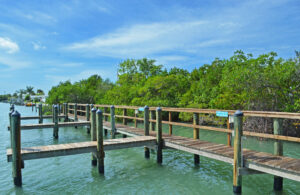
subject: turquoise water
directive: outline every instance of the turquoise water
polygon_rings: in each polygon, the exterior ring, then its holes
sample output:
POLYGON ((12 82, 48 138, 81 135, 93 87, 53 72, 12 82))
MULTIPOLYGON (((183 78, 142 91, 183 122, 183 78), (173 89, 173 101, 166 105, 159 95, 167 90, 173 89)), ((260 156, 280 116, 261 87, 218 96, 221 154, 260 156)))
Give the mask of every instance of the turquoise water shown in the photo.
MULTIPOLYGON (((4 104, 0 103, 0 124, 1 128, 0 145, 0 194, 232 194, 232 166, 226 163, 221 162, 202 157, 200 166, 193 165, 193 155, 187 153, 174 150, 163 150, 163 165, 156 164, 156 159, 155 154, 151 153, 150 161, 144 158, 144 148, 139 148, 125 149, 106 152, 105 165, 105 175, 99 175, 96 167, 92 167, 90 160, 91 154, 86 154, 25 161, 25 169, 22 170, 23 182, 23 186, 20 188, 13 185, 11 173, 11 164, 6 161, 6 148, 10 146, 9 137, 9 133, 7 130, 9 104, 4 104)), ((85 128, 78 127, 78 129, 68 128, 60 128, 59 133, 59 138, 57 141, 52 139, 52 129, 33 130, 21 131, 22 147, 78 142, 90 140, 90 136, 86 132, 85 128)), ((243 176, 243 194, 300 194, 300 183, 285 179, 284 182, 283 192, 277 193, 273 192, 273 176, 266 174, 262 175, 243 176)), ((262 151, 273 152, 273 143, 270 141, 259 141, 249 138, 243 142, 245 147, 262 151)), ((200 134, 201 139, 211 141, 218 143, 226 143, 226 134, 206 131, 201 131, 200 134)), ((284 155, 300 158, 300 144, 284 143, 284 155)), ((192 137, 192 129, 181 127, 173 127, 173 133, 180 135, 192 137)), ((27 116, 38 115, 35 111, 32 112, 31 108, 16 106, 16 110, 20 112, 22 116, 27 116)), ((37 120, 30 120, 21 122, 27 124, 37 123, 37 120)), ((167 133, 168 129, 166 125, 164 129, 167 133)))

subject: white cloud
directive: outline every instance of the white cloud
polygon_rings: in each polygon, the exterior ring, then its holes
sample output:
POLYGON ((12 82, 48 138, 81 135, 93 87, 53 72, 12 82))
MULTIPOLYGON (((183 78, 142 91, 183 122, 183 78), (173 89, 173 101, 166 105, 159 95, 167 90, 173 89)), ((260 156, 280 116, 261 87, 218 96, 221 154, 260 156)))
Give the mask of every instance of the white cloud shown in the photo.
POLYGON ((6 52, 11 54, 16 52, 19 51, 19 47, 17 43, 12 41, 8 38, 2 37, 0 37, 0 49, 2 49, 6 51, 6 52))
POLYGON ((134 57, 132 58, 154 55, 161 52, 188 52, 199 47, 205 47, 221 45, 228 41, 230 39, 225 34, 230 31, 238 25, 234 25, 234 22, 229 23, 232 25, 224 25, 222 21, 193 20, 195 21, 173 22, 165 22, 145 24, 139 24, 128 27, 125 27, 118 29, 114 32, 92 38, 84 41, 71 44, 64 48, 66 50, 78 52, 88 55, 106 56, 123 58, 124 57, 134 57))
POLYGON ((23 60, 11 58, 0 56, 0 65, 3 65, 8 67, 8 69, 5 69, 9 71, 22 68, 28 67, 32 65, 31 63, 23 60))
POLYGON ((43 45, 39 42, 32 42, 32 43, 34 50, 41 50, 46 49, 46 46, 43 45))

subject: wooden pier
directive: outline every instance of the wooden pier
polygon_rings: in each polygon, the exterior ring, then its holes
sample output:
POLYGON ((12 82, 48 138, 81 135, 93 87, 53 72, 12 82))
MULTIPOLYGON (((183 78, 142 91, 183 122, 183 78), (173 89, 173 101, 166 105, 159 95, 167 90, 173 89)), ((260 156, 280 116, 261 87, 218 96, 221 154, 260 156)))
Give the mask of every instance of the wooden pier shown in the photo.
MULTIPOLYGON (((199 113, 216 113, 216 110, 191 109, 175 108, 163 108, 124 106, 95 105, 73 104, 64 104, 63 110, 64 118, 75 122, 72 122, 41 124, 19 126, 19 129, 55 128, 69 126, 86 126, 91 136, 91 142, 72 143, 56 145, 14 149, 14 146, 7 150, 7 157, 9 162, 17 163, 13 159, 19 153, 21 159, 25 160, 86 153, 92 153, 92 165, 96 165, 98 159, 98 167, 99 173, 104 173, 104 151, 118 149, 133 147, 145 147, 145 158, 150 158, 149 148, 155 148, 157 163, 163 163, 163 155, 162 151, 165 147, 190 153, 194 155, 194 163, 199 165, 201 156, 225 162, 233 165, 233 191, 240 194, 242 190, 242 176, 254 174, 270 174, 274 175, 274 190, 281 191, 283 186, 283 178, 294 180, 300 182, 300 159, 283 156, 283 150, 282 141, 300 142, 300 138, 292 137, 283 135, 282 122, 282 118, 295 119, 300 119, 300 113, 259 112, 251 111, 223 111, 234 117, 234 130, 230 129, 230 124, 226 129, 199 125, 199 113), (269 117, 274 119, 274 134, 255 133, 243 130, 243 116, 252 116, 269 117), (273 154, 255 151, 243 148, 241 143, 244 136, 250 136, 266 138, 275 140, 273 154), (222 132, 226 134, 228 140, 227 144, 218 144, 201 140, 199 133, 200 129, 222 132), (193 113, 193 124, 173 122, 171 112, 184 112, 193 113), (176 125, 193 128, 194 137, 190 138, 173 135, 172 130, 173 125, 176 125), (123 138, 107 140, 103 141, 103 136, 107 130, 111 132, 112 138, 117 134, 123 134, 123 138), (138 117, 137 112, 132 116, 127 115, 129 109, 140 110, 144 115, 143 119, 138 117), (169 134, 162 133, 162 124, 167 124, 169 127, 169 134), (168 121, 162 121, 162 111, 169 113, 168 121), (144 128, 137 128, 137 121, 144 121, 144 128), (123 115, 115 115, 115 109, 119 109, 123 110, 123 115), (128 120, 133 120, 135 125, 132 127, 127 125, 128 120), (122 124, 116 124, 116 118, 122 118, 122 124), (101 109, 96 114, 96 108, 101 109)), ((17 174, 19 169, 18 168, 13 168, 17 174)), ((16 128, 16 125, 11 124, 12 128, 16 128)), ((53 118, 58 119, 57 114, 53 118)), ((16 129, 10 131, 15 133, 16 129)))

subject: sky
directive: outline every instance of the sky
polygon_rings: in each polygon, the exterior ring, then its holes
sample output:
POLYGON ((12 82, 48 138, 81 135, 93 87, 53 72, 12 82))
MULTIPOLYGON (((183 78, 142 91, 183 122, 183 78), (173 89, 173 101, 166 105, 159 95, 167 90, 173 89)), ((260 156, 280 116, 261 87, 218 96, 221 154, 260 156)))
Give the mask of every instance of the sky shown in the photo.
POLYGON ((118 64, 127 59, 137 59, 145 57, 156 60, 156 64, 162 64, 168 69, 174 67, 183 68, 190 71, 212 61, 217 57, 222 59, 231 57, 236 50, 242 50, 246 53, 251 53, 255 56, 273 51, 277 52, 279 56, 287 59, 295 57, 295 50, 300 50, 300 0, 251 0, 247 1, 233 0, 198 1, 168 0, 144 0, 106 0, 64 0, 40 0, 22 1, 0 0, 0 94, 12 93, 27 86, 32 86, 36 89, 42 89, 46 92, 61 81, 69 80, 73 82, 87 78, 94 74, 99 74, 102 78, 116 81, 118 64))

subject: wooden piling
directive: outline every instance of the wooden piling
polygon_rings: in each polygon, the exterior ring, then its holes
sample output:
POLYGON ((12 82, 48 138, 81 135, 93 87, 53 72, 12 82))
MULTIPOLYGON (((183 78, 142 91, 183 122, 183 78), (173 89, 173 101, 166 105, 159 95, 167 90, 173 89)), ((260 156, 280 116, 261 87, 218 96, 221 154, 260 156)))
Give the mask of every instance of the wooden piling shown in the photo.
POLYGON ((11 115, 11 123, 12 141, 11 146, 12 144, 12 167, 13 171, 12 171, 14 183, 17 186, 21 186, 22 184, 22 175, 21 171, 22 167, 21 150, 21 136, 20 121, 21 115, 16 111, 14 111, 11 115))
MULTIPOLYGON (((199 125, 199 114, 197 113, 193 113, 193 124, 195 125, 199 125)), ((194 126, 193 133, 193 138, 195 139, 199 139, 200 135, 199 137, 199 128, 195 128, 194 126)), ((200 156, 195 154, 194 155, 194 164, 197 165, 200 163, 200 156)))
MULTIPOLYGON (((145 136, 149 136, 149 108, 150 107, 146 106, 144 108, 144 134, 145 136)), ((150 151, 148 147, 144 147, 145 154, 145 158, 149 159, 150 157, 150 151)))
POLYGON ((157 163, 161 164, 163 159, 162 152, 163 145, 162 134, 162 110, 159 106, 156 110, 156 127, 157 135, 156 133, 157 145, 157 163))
MULTIPOLYGON (((283 128, 282 123, 283 125, 283 120, 278 118, 274 118, 273 121, 274 135, 283 135, 283 128)), ((281 140, 275 140, 274 145, 274 155, 281 156, 283 155, 283 145, 281 140)), ((274 180, 273 189, 276 191, 281 191, 283 187, 283 178, 278 176, 274 176, 274 180)))
MULTIPOLYGON (((90 106, 88 103, 86 106, 86 120, 89 121, 90 121, 90 106)), ((90 127, 87 127, 87 133, 90 134, 90 127)))
MULTIPOLYGON (((106 121, 107 122, 108 120, 108 116, 105 115, 104 117, 104 121, 106 121)), ((104 113, 107 113, 108 110, 107 107, 104 107, 104 113)), ((108 133, 107 129, 104 129, 104 133, 106 137, 107 135, 107 131, 108 133)))
MULTIPOLYGON (((151 120, 155 120, 155 110, 151 110, 150 113, 151 120)), ((155 131, 155 122, 151 122, 150 125, 150 127, 151 131, 155 131)))
POLYGON ((39 109, 38 115, 39 113, 39 124, 42 124, 43 122, 43 117, 42 104, 40 103, 38 107, 39 108, 38 111, 39 109))
POLYGON ((236 193, 241 193, 242 191, 242 176, 239 174, 239 170, 242 166, 242 156, 241 149, 242 151, 241 144, 241 139, 243 131, 243 113, 239 110, 235 112, 234 117, 234 153, 233 172, 233 192, 236 193))
POLYGON ((74 121, 78 121, 77 110, 77 103, 75 103, 74 106, 74 121))
MULTIPOLYGON (((123 116, 127 116, 127 109, 124 108, 123 111, 123 116)), ((127 119, 125 118, 123 118, 123 125, 127 125, 127 119)))
MULTIPOLYGON (((137 128, 137 121, 138 120, 134 119, 135 128, 137 128)), ((134 117, 137 118, 137 111, 135 109, 135 112, 134 117)))
POLYGON ((111 122, 111 132, 112 138, 115 138, 116 131, 115 124, 115 107, 112 105, 110 108, 111 122))
MULTIPOLYGON (((96 110, 97 110, 96 108, 92 108, 91 113, 91 141, 97 141, 97 134, 96 119, 96 110)), ((96 156, 97 156, 96 154, 92 153, 91 158, 91 162, 92 166, 96 166, 97 164, 97 160, 96 156)))
MULTIPOLYGON (((173 125, 169 124, 169 135, 172 135, 172 126, 173 125)), ((172 112, 169 112, 169 122, 172 122, 172 112)))
POLYGON ((104 158, 105 156, 103 144, 103 115, 101 110, 98 110, 97 113, 97 150, 98 168, 98 172, 102 174, 104 173, 104 158))
POLYGON ((54 113, 53 117, 54 116, 53 120, 54 124, 53 131, 53 136, 56 140, 58 137, 58 133, 59 129, 58 124, 58 106, 56 106, 58 105, 54 106, 54 113))

